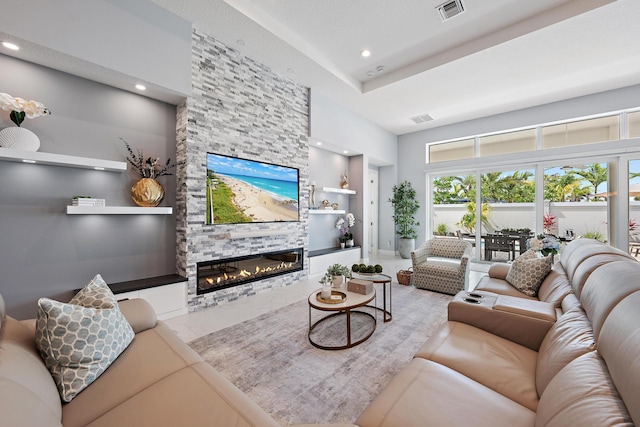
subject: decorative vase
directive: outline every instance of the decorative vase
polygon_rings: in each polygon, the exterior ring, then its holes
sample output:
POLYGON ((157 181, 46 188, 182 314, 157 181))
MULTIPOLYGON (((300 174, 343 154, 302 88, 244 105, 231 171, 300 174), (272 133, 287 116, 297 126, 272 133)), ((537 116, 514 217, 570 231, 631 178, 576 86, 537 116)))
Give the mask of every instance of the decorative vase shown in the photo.
POLYGON ((145 207, 156 207, 161 203, 164 197, 164 190, 161 184, 152 178, 141 178, 131 189, 132 199, 138 206, 145 207))
POLYGON ((0 130, 0 147, 9 148, 27 151, 38 151, 40 145, 40 141, 37 135, 28 129, 20 127, 10 127, 0 130))
POLYGON ((345 242, 341 242, 343 241, 339 242, 340 246, 340 248, 344 249, 345 247, 345 242))
POLYGON ((344 280, 344 276, 340 275, 341 276, 332 276, 332 286, 335 288, 337 288, 341 286, 344 280))
POLYGON ((347 239, 346 246, 349 247, 353 247, 354 245, 354 241, 353 239, 349 239, 348 241, 347 239))

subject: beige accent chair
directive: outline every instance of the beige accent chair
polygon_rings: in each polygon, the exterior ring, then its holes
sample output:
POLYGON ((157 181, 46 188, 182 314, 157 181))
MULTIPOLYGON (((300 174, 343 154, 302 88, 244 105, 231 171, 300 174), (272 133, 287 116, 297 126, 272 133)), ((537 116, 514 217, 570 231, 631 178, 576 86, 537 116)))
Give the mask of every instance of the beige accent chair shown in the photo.
POLYGON ((460 291, 468 288, 469 262, 473 248, 469 242, 455 238, 439 238, 429 240, 411 253, 414 285, 418 288, 454 295, 460 291))

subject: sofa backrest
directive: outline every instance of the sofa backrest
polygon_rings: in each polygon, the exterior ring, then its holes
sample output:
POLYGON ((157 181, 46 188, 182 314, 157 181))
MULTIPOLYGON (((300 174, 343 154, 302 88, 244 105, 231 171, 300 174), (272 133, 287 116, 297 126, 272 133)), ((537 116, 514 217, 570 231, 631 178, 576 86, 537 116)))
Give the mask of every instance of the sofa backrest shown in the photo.
POLYGON ((587 278, 580 295, 581 308, 576 306, 561 316, 545 338, 539 351, 536 383, 540 397, 535 426, 593 425, 604 426, 640 424, 640 309, 640 263, 626 259, 599 264, 587 278))
POLYGON ((551 271, 542 282, 538 291, 538 300, 552 304, 557 308, 560 307, 562 302, 567 295, 573 292, 571 285, 561 263, 557 261, 551 271))
POLYGON ((568 244, 561 253, 560 260, 575 293, 579 296, 585 281, 591 273, 594 270, 606 263, 619 260, 636 260, 628 254, 628 253, 593 239, 577 239, 568 244), (593 259, 590 258, 598 256, 593 259), (581 265, 586 262, 587 264, 581 265))
POLYGON ((427 246, 427 256, 460 259, 464 256, 470 257, 471 253, 471 245, 469 242, 455 238, 434 238, 426 242, 427 246))

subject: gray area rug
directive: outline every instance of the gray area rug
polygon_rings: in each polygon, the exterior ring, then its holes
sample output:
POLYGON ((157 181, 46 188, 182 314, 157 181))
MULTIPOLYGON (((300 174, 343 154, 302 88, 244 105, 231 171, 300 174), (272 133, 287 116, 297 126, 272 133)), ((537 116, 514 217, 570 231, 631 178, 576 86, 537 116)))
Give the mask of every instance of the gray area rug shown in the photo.
MULTIPOLYGON (((304 300, 197 339, 188 344, 205 360, 249 396, 283 426, 295 423, 352 423, 380 391, 410 360, 436 328, 446 320, 446 306, 453 297, 407 286, 393 284, 393 321, 382 323, 382 313, 378 312, 377 329, 367 341, 350 349, 334 351, 321 350, 314 347, 308 341, 308 302, 304 300)), ((343 322, 328 323, 314 330, 314 338, 334 339, 344 335, 343 322)), ((377 305, 382 306, 381 285, 377 285, 377 305)), ((314 321, 326 314, 313 309, 311 317, 314 321)), ((366 325, 358 325, 354 318, 354 330, 366 325)))

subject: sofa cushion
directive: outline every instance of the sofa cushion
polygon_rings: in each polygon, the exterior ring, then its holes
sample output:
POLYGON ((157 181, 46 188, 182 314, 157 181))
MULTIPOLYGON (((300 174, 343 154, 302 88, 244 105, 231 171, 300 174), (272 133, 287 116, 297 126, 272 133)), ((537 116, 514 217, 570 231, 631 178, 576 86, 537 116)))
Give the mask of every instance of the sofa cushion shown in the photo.
POLYGON ((524 406, 531 410, 535 411, 538 401, 535 383, 537 353, 526 347, 478 328, 460 322, 448 321, 439 328, 416 354, 415 357, 430 360, 446 366, 524 406))
POLYGON ((130 343, 134 336, 133 330, 120 311, 115 297, 100 275, 96 275, 68 304, 45 298, 40 299, 35 333, 36 345, 55 381, 62 400, 68 402, 100 376, 130 343))
POLYGON ((482 427, 507 427, 533 426, 535 416, 534 412, 452 369, 429 360, 416 358, 403 368, 368 406, 355 422, 359 427, 389 426, 418 427, 467 426, 482 427))
POLYGON ((588 352, 596 350, 596 346, 591 325, 584 311, 579 306, 563 314, 551 328, 543 340, 538 353, 536 375, 536 386, 539 396, 543 393, 548 384, 561 369, 576 358, 588 352))
POLYGON ((528 296, 535 297, 542 282, 550 271, 553 263, 552 256, 538 258, 532 250, 528 250, 517 258, 514 261, 510 270, 506 277, 506 281, 523 293, 528 296))
POLYGON ((569 294, 573 292, 571 285, 560 262, 554 264, 549 274, 544 279, 539 287, 537 296, 539 300, 552 304, 557 308, 561 307, 561 304, 564 298, 569 294))
POLYGON ((634 426, 633 422, 611 379, 605 363, 599 356, 597 350, 583 355, 568 364, 552 379, 541 396, 535 422, 535 427, 596 426, 602 427, 617 426, 634 426))

